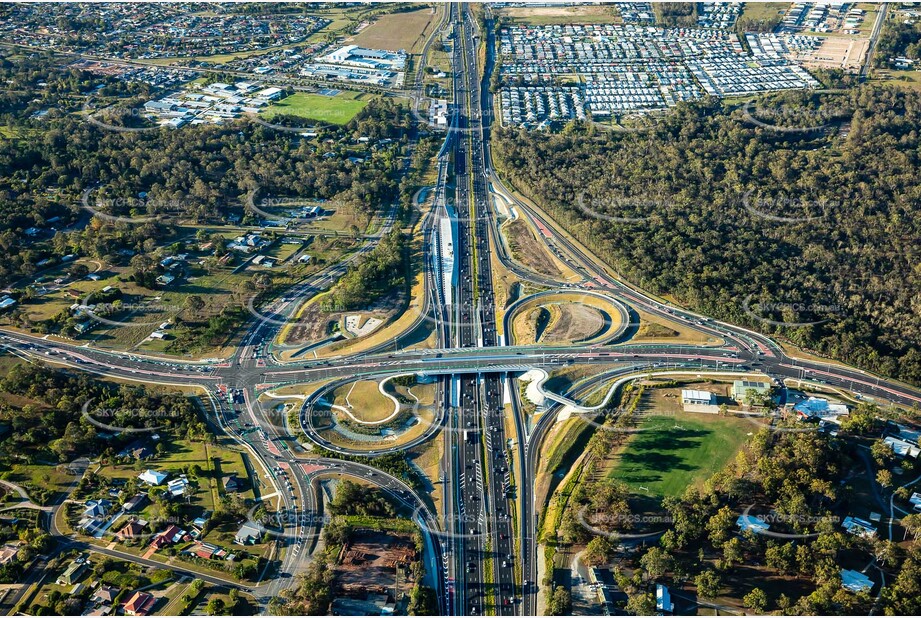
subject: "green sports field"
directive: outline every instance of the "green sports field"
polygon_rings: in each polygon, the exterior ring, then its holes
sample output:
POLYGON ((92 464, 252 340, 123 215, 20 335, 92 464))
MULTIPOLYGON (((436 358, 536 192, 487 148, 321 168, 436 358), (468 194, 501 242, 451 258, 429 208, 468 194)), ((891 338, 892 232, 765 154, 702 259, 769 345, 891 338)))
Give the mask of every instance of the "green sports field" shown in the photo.
POLYGON ((354 99, 352 92, 345 95, 327 96, 316 94, 298 92, 268 107, 261 113, 266 120, 278 115, 293 115, 324 123, 339 124, 346 124, 367 105, 367 101, 354 99))
POLYGON ((639 424, 642 431, 632 436, 623 449, 616 457, 610 476, 628 484, 633 493, 649 497, 681 496, 688 486, 697 486, 729 462, 750 434, 758 429, 747 420, 715 415, 686 413, 676 416, 648 416, 639 424))

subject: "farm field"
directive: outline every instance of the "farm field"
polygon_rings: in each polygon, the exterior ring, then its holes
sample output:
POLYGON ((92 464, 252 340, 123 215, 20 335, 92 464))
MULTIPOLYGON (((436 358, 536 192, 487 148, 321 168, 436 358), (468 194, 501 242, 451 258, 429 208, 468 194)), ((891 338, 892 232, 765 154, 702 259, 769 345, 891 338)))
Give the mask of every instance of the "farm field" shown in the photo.
POLYGON ((267 121, 279 115, 294 115, 319 122, 343 125, 350 121, 367 105, 367 101, 357 98, 358 93, 340 93, 335 96, 328 96, 310 93, 299 92, 271 105, 260 113, 267 121))
POLYGON ((512 23, 520 23, 538 25, 546 25, 580 23, 618 23, 622 21, 620 15, 613 7, 603 6, 571 6, 549 7, 514 7, 502 9, 496 12, 506 18, 512 23))
POLYGON ((790 5, 789 3, 779 2, 749 2, 744 5, 742 16, 749 19, 756 21, 775 19, 781 18, 783 13, 790 5))
POLYGON ((381 16, 373 23, 354 36, 347 39, 347 43, 357 45, 368 48, 381 49, 392 51, 404 50, 408 53, 417 53, 421 51, 425 41, 438 17, 438 11, 430 8, 424 8, 415 11, 394 13, 381 16))

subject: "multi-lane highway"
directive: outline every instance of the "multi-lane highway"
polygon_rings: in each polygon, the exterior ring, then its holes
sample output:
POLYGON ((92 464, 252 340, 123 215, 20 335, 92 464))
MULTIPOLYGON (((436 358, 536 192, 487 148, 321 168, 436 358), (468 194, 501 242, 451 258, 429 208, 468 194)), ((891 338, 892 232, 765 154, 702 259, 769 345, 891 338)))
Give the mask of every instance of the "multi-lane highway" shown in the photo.
MULTIPOLYGON (((512 522, 511 475, 502 392, 502 375, 495 373, 483 374, 475 392, 475 415, 482 430, 478 437, 478 446, 485 450, 481 463, 485 493, 487 553, 484 558, 492 575, 484 592, 497 615, 512 615, 517 613, 516 555, 512 522)), ((462 102, 461 115, 467 118, 469 131, 465 135, 469 148, 469 165, 467 177, 470 189, 469 204, 465 204, 470 215, 470 245, 473 251, 469 276, 472 286, 471 313, 474 317, 478 347, 494 347, 498 345, 492 272, 493 238, 489 231, 498 226, 486 186, 486 158, 484 148, 484 125, 482 114, 483 81, 477 63, 480 32, 469 6, 464 4, 463 19, 463 34, 459 42, 463 49, 467 96, 462 102)), ((482 75, 486 75, 490 68, 484 67, 482 75)))

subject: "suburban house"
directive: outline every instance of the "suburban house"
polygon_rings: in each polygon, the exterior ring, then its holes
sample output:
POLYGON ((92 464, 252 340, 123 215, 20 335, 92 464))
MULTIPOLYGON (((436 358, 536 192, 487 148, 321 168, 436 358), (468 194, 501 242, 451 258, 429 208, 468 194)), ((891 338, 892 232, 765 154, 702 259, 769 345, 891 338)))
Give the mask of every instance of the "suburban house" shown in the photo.
POLYGON ((136 591, 130 597, 122 606, 125 615, 134 616, 146 616, 149 614, 156 602, 156 598, 146 592, 136 591))
POLYGON ((208 543, 198 542, 193 547, 186 551, 190 553, 194 553, 197 557, 208 560, 213 559, 224 559, 227 555, 227 551, 215 545, 208 543))
POLYGON ((15 559, 21 545, 21 542, 17 541, 4 544, 0 549, 0 566, 8 564, 15 559))
POLYGON ((130 513, 142 509, 146 505, 148 498, 146 493, 138 493, 123 504, 123 510, 130 513))
POLYGON ((192 522, 192 526, 199 530, 203 529, 211 515, 211 511, 205 511, 202 515, 198 517, 192 522))
POLYGON ((64 572, 57 578, 56 583, 62 586, 71 586, 78 582, 85 573, 89 565, 88 561, 84 558, 78 558, 70 564, 64 572))
POLYGON ((246 522, 237 532, 234 539, 234 543, 242 545, 249 545, 258 542, 262 536, 262 530, 254 525, 246 522))
POLYGON ((135 440, 118 454, 119 457, 132 457, 139 460, 146 459, 153 456, 154 452, 146 442, 142 440, 135 440))
POLYGON ((161 485, 168 478, 168 474, 148 469, 138 476, 139 480, 149 485, 154 486, 161 485))
POLYGON ((180 475, 180 477, 172 480, 167 483, 167 489, 172 497, 180 497, 185 495, 189 485, 186 475, 180 475))
POLYGON ((96 590, 90 599, 94 603, 99 604, 112 605, 116 597, 117 597, 121 589, 105 584, 103 584, 96 590))
POLYGON ((153 540, 152 545, 159 549, 171 545, 180 541, 186 536, 186 531, 171 523, 167 528, 160 532, 153 540))
POLYGON ((83 517, 92 518, 104 517, 108 514, 111 508, 112 504, 109 500, 101 499, 103 500, 88 500, 85 504, 86 507, 83 513, 83 517))
POLYGON ((116 540, 123 541, 136 539, 144 535, 145 525, 146 527, 146 521, 142 520, 133 520, 124 526, 116 535, 116 540))
POLYGON ((223 479, 224 492, 228 493, 234 493, 240 491, 242 488, 242 483, 235 474, 227 476, 223 479))

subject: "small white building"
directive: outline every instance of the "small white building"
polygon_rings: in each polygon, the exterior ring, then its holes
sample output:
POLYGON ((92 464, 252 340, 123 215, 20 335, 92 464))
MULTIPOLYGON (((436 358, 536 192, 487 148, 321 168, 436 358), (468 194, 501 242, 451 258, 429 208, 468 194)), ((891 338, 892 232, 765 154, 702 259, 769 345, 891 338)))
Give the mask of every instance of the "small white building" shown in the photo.
POLYGON ((283 90, 279 88, 275 87, 271 87, 258 91, 255 95, 256 97, 264 99, 271 101, 281 98, 283 94, 283 90))
POLYGON ((716 395, 708 391, 689 389, 683 389, 681 392, 682 402, 685 412, 716 413, 719 411, 716 395))

